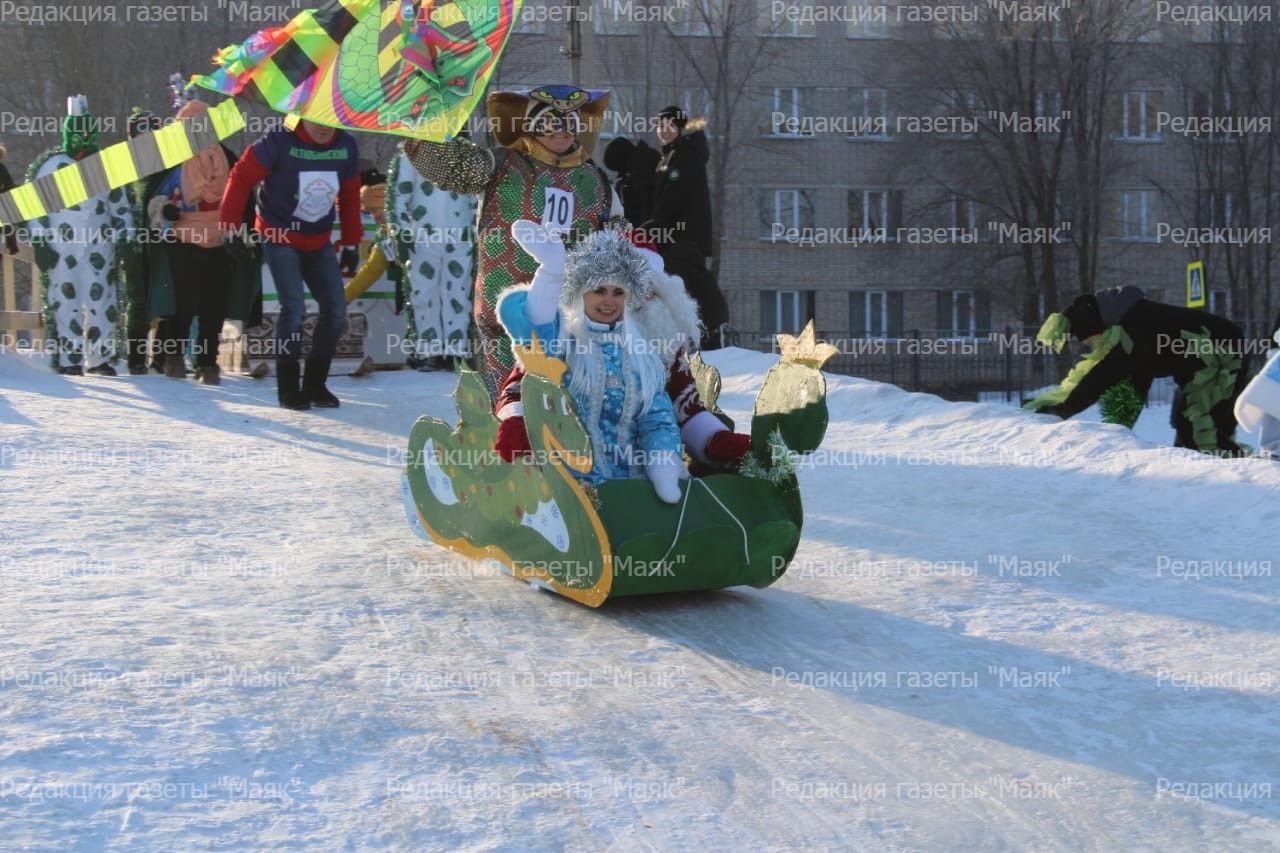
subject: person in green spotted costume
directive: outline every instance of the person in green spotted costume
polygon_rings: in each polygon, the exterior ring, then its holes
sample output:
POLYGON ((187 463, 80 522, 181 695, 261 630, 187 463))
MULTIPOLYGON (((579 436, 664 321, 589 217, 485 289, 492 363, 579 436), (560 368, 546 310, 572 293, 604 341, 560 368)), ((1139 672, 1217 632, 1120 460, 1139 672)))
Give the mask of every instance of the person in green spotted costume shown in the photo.
MULTIPOLYGON (((39 271, 44 294, 46 327, 52 331, 51 367, 63 374, 117 375, 111 363, 116 359, 116 330, 122 311, 116 255, 134 224, 127 189, 117 188, 36 220, 31 235, 35 263, 39 271)), ((28 181, 44 177, 97 151, 98 119, 89 113, 86 97, 78 95, 68 98, 68 114, 62 125, 62 147, 44 152, 33 161, 27 175, 28 181)))
POLYGON ((1128 381, 1139 399, 1145 403, 1153 379, 1172 376, 1178 386, 1170 415, 1176 434, 1176 446, 1219 455, 1242 455, 1244 451, 1235 441, 1234 402, 1247 383, 1249 355, 1242 329, 1228 320, 1203 311, 1150 301, 1139 287, 1125 286, 1078 296, 1066 309, 1049 317, 1039 332, 1038 340, 1061 350, 1070 335, 1091 348, 1057 388, 1028 402, 1024 408, 1066 419, 1088 408, 1110 390, 1128 381))
POLYGON ((512 222, 528 218, 562 235, 569 244, 603 227, 611 217, 622 215, 605 172, 590 159, 608 100, 608 93, 560 85, 538 87, 527 92, 494 92, 487 99, 490 127, 501 148, 485 149, 459 137, 444 143, 406 141, 404 149, 414 167, 439 189, 481 196, 479 204, 473 315, 475 326, 473 360, 493 396, 513 365, 510 341, 495 315, 498 296, 515 286, 529 283, 538 265, 509 235, 512 222))

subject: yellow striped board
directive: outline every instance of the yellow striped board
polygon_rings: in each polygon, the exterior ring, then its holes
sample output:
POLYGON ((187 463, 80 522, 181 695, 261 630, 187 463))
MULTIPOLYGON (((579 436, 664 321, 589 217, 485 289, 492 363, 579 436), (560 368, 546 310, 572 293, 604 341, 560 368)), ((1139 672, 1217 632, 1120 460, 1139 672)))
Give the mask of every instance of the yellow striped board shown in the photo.
POLYGON ((220 142, 244 128, 244 119, 231 98, 205 112, 177 121, 161 130, 111 145, 94 154, 0 195, 0 225, 20 223, 73 207, 84 201, 185 162, 208 145, 220 142))

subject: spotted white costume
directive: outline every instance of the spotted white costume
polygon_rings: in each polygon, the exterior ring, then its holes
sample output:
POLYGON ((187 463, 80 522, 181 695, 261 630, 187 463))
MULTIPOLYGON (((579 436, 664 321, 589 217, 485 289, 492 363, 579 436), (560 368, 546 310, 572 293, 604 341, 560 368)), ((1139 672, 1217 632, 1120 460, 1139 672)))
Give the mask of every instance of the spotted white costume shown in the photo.
POLYGON ((474 272, 474 227, 477 201, 475 196, 440 189, 413 168, 407 156, 401 153, 396 156, 388 171, 387 220, 392 230, 397 262, 406 273, 404 281, 408 311, 408 339, 413 347, 409 362, 417 364, 430 357, 467 355, 474 272))

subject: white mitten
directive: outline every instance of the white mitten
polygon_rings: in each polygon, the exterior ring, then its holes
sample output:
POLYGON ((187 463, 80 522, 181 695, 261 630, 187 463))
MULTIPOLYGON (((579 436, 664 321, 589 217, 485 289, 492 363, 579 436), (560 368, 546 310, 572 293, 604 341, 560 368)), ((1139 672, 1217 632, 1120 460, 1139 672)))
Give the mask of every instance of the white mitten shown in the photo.
POLYGON ((666 503, 673 504, 677 503, 681 497, 679 482, 683 475, 687 476, 683 463, 676 454, 672 453, 653 454, 654 458, 646 465, 646 474, 650 480, 659 499, 666 503))
POLYGON ((510 229, 513 239, 540 264, 532 280, 526 303, 525 316, 531 324, 538 325, 550 322, 556 316, 563 279, 566 248, 559 236, 546 230, 541 224, 525 219, 520 219, 512 223, 510 229))
POLYGON ((243 334, 243 321, 229 319, 225 320, 221 332, 221 340, 238 341, 243 334))
POLYGON ((169 203, 169 199, 163 196, 156 196, 149 201, 147 207, 147 214, 148 222, 151 228, 157 231, 166 231, 170 223, 164 218, 163 213, 165 205, 169 203))

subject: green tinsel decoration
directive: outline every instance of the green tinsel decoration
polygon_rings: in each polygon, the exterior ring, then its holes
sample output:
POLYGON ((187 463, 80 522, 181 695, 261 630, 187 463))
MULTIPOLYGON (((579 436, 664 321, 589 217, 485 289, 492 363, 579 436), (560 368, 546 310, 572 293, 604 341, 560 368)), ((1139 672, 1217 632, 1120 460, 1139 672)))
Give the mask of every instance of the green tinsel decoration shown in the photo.
POLYGON ((1100 398, 1100 409, 1105 423, 1116 424, 1132 429, 1143 411, 1144 403, 1130 380, 1126 378, 1108 388, 1100 398))
POLYGON ((749 454, 742 463, 738 472, 744 476, 767 480, 776 486, 795 476, 799 455, 793 452, 785 443, 780 428, 775 428, 769 436, 768 445, 771 464, 767 466, 761 463, 755 454, 749 454))

